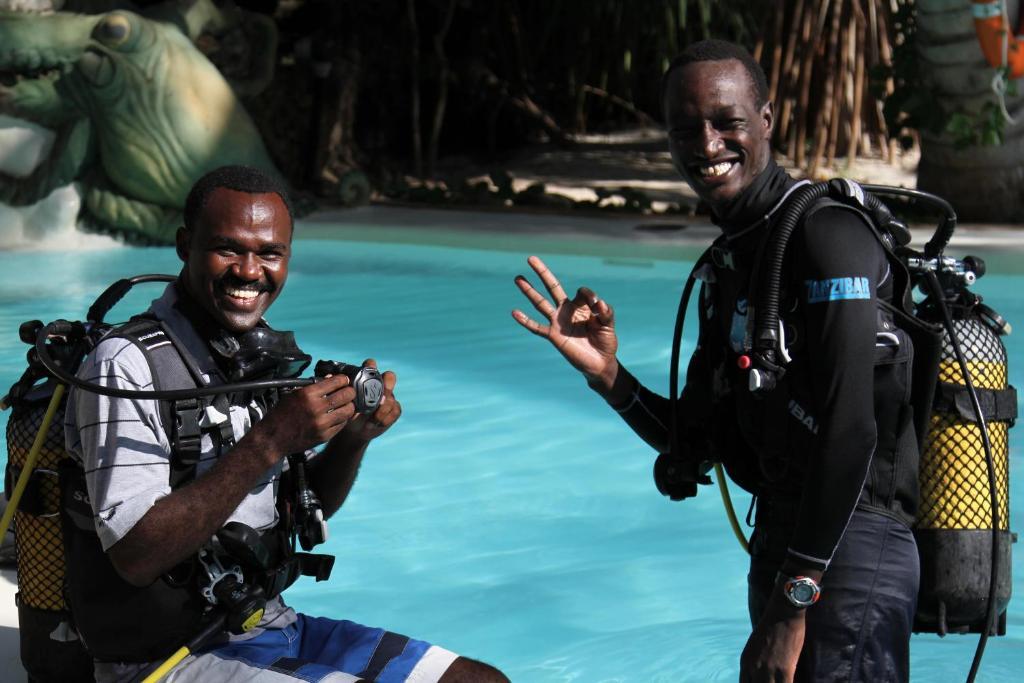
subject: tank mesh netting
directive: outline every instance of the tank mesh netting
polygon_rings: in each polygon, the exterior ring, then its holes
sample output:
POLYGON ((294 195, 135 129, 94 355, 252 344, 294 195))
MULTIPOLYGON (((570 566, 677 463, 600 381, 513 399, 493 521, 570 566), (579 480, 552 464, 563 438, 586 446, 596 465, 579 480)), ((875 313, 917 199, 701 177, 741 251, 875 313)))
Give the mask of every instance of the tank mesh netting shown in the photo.
MULTIPOLYGON (((62 589, 64 573, 63 539, 59 515, 60 495, 56 472, 59 461, 65 457, 63 428, 65 400, 55 413, 36 464, 36 469, 49 470, 55 474, 37 475, 44 516, 37 517, 21 511, 16 512, 14 521, 17 550, 18 582, 21 601, 28 606, 48 610, 60 610, 64 608, 62 589)), ((20 468, 25 463, 44 416, 48 401, 37 405, 15 407, 7 426, 8 457, 12 464, 20 468)))
MULTIPOLYGON (((963 420, 959 415, 935 412, 932 416, 920 470, 921 499, 917 524, 919 528, 944 529, 991 529, 991 498, 988 480, 988 471, 980 428, 976 423, 963 420)), ((1007 359, 1006 352, 997 335, 986 326, 974 320, 956 320, 954 325, 975 388, 1001 390, 1007 387, 1007 359)), ((1008 423, 988 421, 988 427, 995 472, 1001 529, 1008 529, 1008 423)), ((947 334, 944 339, 943 355, 939 371, 939 381, 963 385, 963 376, 947 334)))

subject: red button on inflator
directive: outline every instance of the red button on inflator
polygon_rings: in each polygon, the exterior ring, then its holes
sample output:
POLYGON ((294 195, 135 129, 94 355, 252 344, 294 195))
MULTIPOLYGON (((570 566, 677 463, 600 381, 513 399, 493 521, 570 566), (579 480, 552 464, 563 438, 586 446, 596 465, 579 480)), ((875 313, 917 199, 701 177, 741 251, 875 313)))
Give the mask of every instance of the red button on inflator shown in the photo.
POLYGON ((740 369, 745 370, 750 368, 752 363, 750 357, 747 355, 743 355, 737 358, 737 365, 740 369))

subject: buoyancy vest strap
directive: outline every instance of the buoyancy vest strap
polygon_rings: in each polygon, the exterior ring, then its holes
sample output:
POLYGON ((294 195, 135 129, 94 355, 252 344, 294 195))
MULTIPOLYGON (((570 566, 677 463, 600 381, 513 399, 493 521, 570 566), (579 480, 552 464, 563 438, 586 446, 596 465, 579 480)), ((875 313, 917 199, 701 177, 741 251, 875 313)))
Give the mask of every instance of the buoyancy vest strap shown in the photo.
MULTIPOLYGON (((39 518, 53 517, 59 514, 59 509, 53 509, 51 505, 47 504, 48 496, 46 492, 46 487, 58 487, 57 470, 36 467, 30 474, 17 507, 17 511, 39 518)), ((4 496, 9 501, 16 483, 21 477, 22 467, 9 463, 6 469, 4 485, 4 496)))
MULTIPOLYGON (((150 366, 154 389, 159 390, 192 389, 202 385, 202 374, 194 360, 185 348, 160 320, 146 316, 138 316, 126 325, 111 332, 109 336, 128 340, 138 347, 150 366)), ((170 486, 176 488, 194 477, 201 450, 202 429, 200 423, 204 405, 201 399, 194 398, 175 401, 157 401, 160 415, 171 448, 170 475, 170 486)))
POLYGON ((882 300, 877 300, 880 306, 891 313, 896 324, 910 336, 913 348, 911 404, 913 408, 914 427, 919 451, 924 451, 927 441, 931 414, 933 410, 940 363, 943 351, 943 334, 941 328, 914 315, 909 314, 901 307, 882 300))
POLYGON ((273 597, 280 594, 290 586, 301 576, 309 576, 314 578, 317 582, 327 580, 331 574, 335 560, 333 555, 305 553, 295 553, 270 570, 266 571, 261 583, 268 598, 273 597))
MULTIPOLYGON (((1005 389, 998 390, 975 388, 985 421, 1000 421, 1014 423, 1018 414, 1017 393, 1014 387, 1010 386, 1005 389)), ((934 405, 936 411, 958 415, 963 420, 976 423, 977 417, 969 393, 964 385, 944 382, 938 382, 934 405)))
POLYGON ((59 470, 62 516, 78 529, 92 535, 96 534, 94 515, 91 507, 84 470, 70 458, 60 462, 59 470))

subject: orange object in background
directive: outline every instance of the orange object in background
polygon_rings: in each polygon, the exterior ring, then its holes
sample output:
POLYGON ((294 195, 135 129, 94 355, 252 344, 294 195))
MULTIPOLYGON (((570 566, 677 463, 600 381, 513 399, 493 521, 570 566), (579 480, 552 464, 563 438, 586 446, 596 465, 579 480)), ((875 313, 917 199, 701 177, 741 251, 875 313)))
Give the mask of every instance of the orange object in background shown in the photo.
POLYGON ((1011 30, 1005 17, 1000 0, 973 0, 972 9, 976 33, 986 60, 993 68, 999 68, 1005 65, 1008 69, 1008 78, 1015 79, 1024 76, 1024 41, 1011 30), (1004 65, 1003 47, 1005 38, 1007 47, 1004 65))

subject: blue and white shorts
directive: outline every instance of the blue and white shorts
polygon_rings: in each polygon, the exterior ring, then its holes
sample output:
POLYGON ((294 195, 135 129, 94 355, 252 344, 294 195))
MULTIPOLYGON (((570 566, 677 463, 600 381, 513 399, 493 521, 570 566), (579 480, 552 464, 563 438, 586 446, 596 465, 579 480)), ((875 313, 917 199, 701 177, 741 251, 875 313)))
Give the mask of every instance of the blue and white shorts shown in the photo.
POLYGON ((296 681, 340 683, 357 682, 395 683, 399 682, 422 683, 436 682, 458 656, 454 653, 431 644, 377 628, 368 627, 349 621, 315 617, 299 614, 296 622, 282 629, 268 629, 254 638, 214 646, 184 660, 164 680, 168 683, 183 683, 195 681, 216 681, 220 683, 290 683, 296 681))

